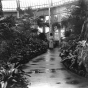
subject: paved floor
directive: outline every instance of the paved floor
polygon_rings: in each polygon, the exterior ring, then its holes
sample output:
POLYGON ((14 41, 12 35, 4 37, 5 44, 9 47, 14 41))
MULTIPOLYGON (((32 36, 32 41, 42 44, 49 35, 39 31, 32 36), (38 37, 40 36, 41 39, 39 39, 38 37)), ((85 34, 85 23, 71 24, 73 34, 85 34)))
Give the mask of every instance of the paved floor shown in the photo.
POLYGON ((88 79, 84 78, 81 77, 67 70, 62 64, 61 62, 60 64, 61 58, 59 56, 59 50, 57 49, 53 49, 55 50, 48 50, 47 53, 44 54, 35 58, 29 63, 27 65, 25 69, 26 72, 30 72, 31 77, 27 79, 31 80, 30 81, 31 85, 29 85, 29 88, 88 88, 88 79))

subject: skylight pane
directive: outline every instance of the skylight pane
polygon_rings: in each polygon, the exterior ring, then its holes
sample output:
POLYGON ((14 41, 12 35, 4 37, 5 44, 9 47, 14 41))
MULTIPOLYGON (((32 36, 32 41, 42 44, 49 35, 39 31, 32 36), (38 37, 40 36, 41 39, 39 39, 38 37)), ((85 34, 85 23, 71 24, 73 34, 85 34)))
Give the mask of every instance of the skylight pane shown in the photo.
MULTIPOLYGON (((45 8, 49 6, 49 2, 52 2, 53 4, 53 6, 61 5, 67 3, 69 3, 73 1, 77 1, 75 0, 19 0, 20 2, 20 8, 23 9, 24 9, 31 6, 31 7, 36 8, 45 8)), ((16 0, 2 0, 2 4, 3 10, 12 10, 10 9, 15 10, 16 10, 17 6, 16 4, 16 0)))

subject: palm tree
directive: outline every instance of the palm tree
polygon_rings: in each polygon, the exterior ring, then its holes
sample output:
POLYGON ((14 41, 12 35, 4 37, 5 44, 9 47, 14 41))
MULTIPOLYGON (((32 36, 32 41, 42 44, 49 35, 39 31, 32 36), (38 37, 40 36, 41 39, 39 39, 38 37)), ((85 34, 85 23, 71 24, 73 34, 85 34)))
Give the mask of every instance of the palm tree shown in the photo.
POLYGON ((2 7, 2 3, 1 0, 0 1, 0 17, 4 16, 3 15, 2 7))

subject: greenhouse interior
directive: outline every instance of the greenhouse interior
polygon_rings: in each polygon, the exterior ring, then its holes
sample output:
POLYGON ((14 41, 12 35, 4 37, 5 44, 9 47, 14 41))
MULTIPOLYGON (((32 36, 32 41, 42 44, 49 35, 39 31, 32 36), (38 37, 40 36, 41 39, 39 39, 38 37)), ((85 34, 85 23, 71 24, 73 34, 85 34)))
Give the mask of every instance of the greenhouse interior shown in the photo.
POLYGON ((88 52, 88 38, 87 40, 88 34, 87 36, 88 28, 88 0, 0 0, 0 88, 88 88, 88 60, 87 56, 88 52))

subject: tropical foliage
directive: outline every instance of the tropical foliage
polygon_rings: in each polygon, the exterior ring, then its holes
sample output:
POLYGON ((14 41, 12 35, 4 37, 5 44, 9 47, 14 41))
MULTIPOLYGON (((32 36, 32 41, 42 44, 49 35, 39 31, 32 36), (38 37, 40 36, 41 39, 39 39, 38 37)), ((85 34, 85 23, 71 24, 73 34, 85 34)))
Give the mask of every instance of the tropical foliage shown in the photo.
MULTIPOLYGON (((19 65, 28 63, 30 60, 39 55, 46 52, 48 47, 47 46, 47 41, 44 40, 46 39, 41 39, 39 34, 38 36, 38 29, 35 29, 31 26, 34 26, 34 24, 32 24, 32 20, 31 20, 30 16, 25 16, 27 17, 23 16, 23 17, 18 19, 12 16, 7 16, 9 17, 4 17, 0 19, 0 62, 4 64, 5 67, 5 64, 3 63, 9 63, 10 65, 16 63, 17 63, 17 67, 19 65)), ((17 80, 13 78, 15 77, 11 75, 14 74, 14 71, 10 72, 12 73, 9 73, 12 69, 13 68, 10 69, 7 64, 7 66, 9 69, 7 72, 7 69, 2 66, 0 67, 3 67, 3 68, 4 74, 2 74, 3 72, 1 72, 1 76, 2 75, 6 77, 7 78, 5 82, 9 79, 10 75, 12 78, 11 77, 11 81, 12 79, 16 81, 17 80), (8 73, 8 75, 6 74, 8 73)), ((16 70, 15 66, 13 69, 13 70, 16 70)), ((16 76, 20 74, 19 71, 16 76)), ((5 88, 10 88, 10 86, 8 87, 5 88)), ((22 77, 24 80, 23 76, 22 77)), ((17 79, 18 80, 21 78, 17 79)), ((23 88, 25 87, 20 87, 23 88)), ((12 86, 14 85, 10 85, 12 86)), ((20 88, 19 86, 18 88, 20 88)))
POLYGON ((62 21, 62 25, 66 27, 68 29, 66 30, 72 29, 74 34, 80 34, 82 29, 82 26, 84 22, 87 18, 87 14, 88 16, 87 11, 87 3, 86 5, 85 0, 79 0, 77 5, 72 6, 72 8, 70 10, 70 16, 69 14, 67 18, 63 18, 62 21))

